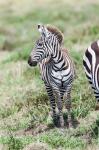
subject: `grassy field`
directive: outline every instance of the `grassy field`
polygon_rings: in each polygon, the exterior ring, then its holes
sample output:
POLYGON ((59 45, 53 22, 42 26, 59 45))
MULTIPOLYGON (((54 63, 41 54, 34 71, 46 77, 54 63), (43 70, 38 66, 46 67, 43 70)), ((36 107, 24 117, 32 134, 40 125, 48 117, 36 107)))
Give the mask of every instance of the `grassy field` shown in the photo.
MULTIPOLYGON (((0 0, 0 150, 53 150, 99 150, 99 111, 95 111, 95 99, 91 89, 86 79, 83 68, 82 64, 82 60, 83 54, 85 50, 89 45, 93 41, 99 39, 99 1, 97 0, 91 1, 93 0, 60 0, 62 1, 56 0, 55 1, 49 0, 4 0, 0 0), (52 121, 48 118, 49 108, 49 103, 46 91, 43 83, 41 79, 38 67, 34 68, 30 68, 27 63, 28 57, 33 47, 36 40, 39 36, 37 29, 37 24, 39 23, 56 25, 63 32, 64 36, 64 45, 69 51, 71 56, 74 61, 76 68, 76 78, 73 85, 72 96, 72 113, 75 122, 76 119, 79 122, 75 128, 71 130, 65 127, 63 130, 58 128, 54 128, 52 121), (27 130, 26 129, 30 126, 32 127, 27 130)), ((67 115, 64 111, 64 116, 65 120, 67 115)))

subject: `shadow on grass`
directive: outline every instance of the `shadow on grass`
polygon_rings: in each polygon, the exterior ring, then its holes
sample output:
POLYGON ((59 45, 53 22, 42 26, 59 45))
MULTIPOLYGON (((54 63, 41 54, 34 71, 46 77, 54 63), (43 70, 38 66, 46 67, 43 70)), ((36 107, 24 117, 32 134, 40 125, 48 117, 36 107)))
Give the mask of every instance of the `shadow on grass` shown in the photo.
MULTIPOLYGON (((57 115, 57 121, 58 125, 56 127, 53 122, 48 124, 42 124, 44 123, 40 124, 39 124, 35 126, 32 125, 32 120, 30 123, 27 129, 24 130, 24 134, 27 135, 36 135, 50 130, 56 128, 61 128, 59 122, 58 124, 59 120, 59 115, 57 115)), ((67 129, 69 128, 68 123, 68 117, 67 113, 64 113, 63 115, 65 124, 64 125, 64 129, 68 128, 67 129)), ((75 119, 72 113, 72 124, 74 129, 77 128, 79 123, 76 118, 75 119)))

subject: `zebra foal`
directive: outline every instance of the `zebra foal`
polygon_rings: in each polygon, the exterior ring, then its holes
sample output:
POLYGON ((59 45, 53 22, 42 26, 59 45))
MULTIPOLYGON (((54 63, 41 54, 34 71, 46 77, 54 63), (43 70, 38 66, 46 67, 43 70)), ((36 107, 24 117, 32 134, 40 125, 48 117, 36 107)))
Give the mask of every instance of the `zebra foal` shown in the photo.
MULTIPOLYGON (((99 102, 99 41, 98 39, 97 41, 93 42, 87 49, 85 52, 84 56, 83 57, 83 65, 85 70, 86 76, 89 82, 90 83, 95 95, 97 102, 99 102)), ((97 107, 99 104, 99 103, 98 103, 97 107)))
POLYGON ((38 29, 41 35, 40 37, 37 41, 34 48, 31 53, 28 60, 28 64, 31 66, 36 66, 38 62, 40 67, 40 68, 43 81, 44 81, 47 92, 49 97, 52 114, 53 120, 56 126, 57 126, 56 111, 56 103, 59 113, 59 123, 62 128, 64 125, 64 121, 62 112, 63 106, 63 98, 65 94, 67 98, 66 102, 66 106, 68 113, 68 122, 69 126, 72 126, 71 119, 71 95, 70 97, 71 93, 72 84, 74 77, 74 65, 68 54, 67 50, 62 47, 63 37, 62 33, 56 27, 50 26, 38 25, 38 29), (55 95, 57 98, 56 102, 55 100, 55 95))

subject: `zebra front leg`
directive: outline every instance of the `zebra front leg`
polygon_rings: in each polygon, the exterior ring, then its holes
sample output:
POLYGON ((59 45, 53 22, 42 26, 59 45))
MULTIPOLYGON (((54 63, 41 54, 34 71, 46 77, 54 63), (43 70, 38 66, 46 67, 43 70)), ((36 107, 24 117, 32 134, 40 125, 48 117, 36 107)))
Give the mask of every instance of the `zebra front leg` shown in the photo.
POLYGON ((70 96, 71 92, 71 90, 70 88, 67 92, 68 93, 65 93, 66 98, 65 96, 66 100, 66 105, 65 103, 68 115, 68 124, 69 128, 72 128, 73 127, 72 123, 71 110, 71 94, 70 96))
POLYGON ((46 88, 50 102, 51 115, 53 119, 54 125, 57 126, 58 125, 57 120, 56 109, 55 98, 53 94, 53 91, 51 87, 47 85, 46 86, 45 84, 46 88))

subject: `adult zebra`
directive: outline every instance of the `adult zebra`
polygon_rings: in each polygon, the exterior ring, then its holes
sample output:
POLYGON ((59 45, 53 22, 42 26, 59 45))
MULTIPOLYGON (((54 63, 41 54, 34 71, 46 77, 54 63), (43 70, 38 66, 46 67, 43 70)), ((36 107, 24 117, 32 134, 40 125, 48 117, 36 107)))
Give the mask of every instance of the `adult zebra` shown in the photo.
POLYGON ((55 94, 57 97, 57 105, 59 112, 59 123, 62 128, 64 125, 64 121, 62 112, 63 104, 63 96, 66 95, 67 97, 66 103, 66 107, 68 111, 68 122, 69 126, 72 126, 71 117, 71 97, 70 97, 73 79, 74 79, 74 65, 68 54, 67 50, 62 47, 63 37, 62 33, 55 27, 51 26, 38 25, 38 29, 41 34, 41 37, 37 41, 35 47, 32 51, 28 60, 29 65, 32 66, 36 66, 38 62, 39 63, 41 72, 42 78, 45 84, 46 88, 50 101, 51 109, 54 123, 57 125, 56 112, 55 107, 56 109, 55 94))
POLYGON ((83 64, 85 71, 87 77, 89 82, 90 83, 95 95, 97 101, 99 102, 99 40, 98 40, 94 42, 93 42, 88 48, 85 52, 83 59, 83 64))

